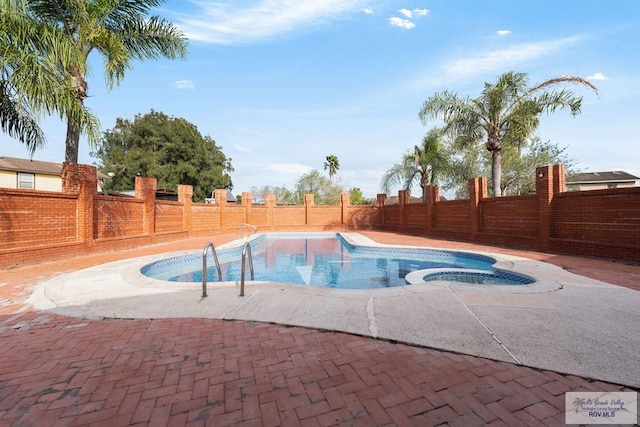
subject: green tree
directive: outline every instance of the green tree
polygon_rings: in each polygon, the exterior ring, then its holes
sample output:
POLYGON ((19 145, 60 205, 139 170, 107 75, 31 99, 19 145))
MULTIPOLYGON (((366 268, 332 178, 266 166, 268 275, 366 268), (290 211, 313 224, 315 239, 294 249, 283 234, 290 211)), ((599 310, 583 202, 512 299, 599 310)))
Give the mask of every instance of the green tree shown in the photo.
POLYGON ((259 203, 264 202, 266 194, 276 194, 276 205, 289 205, 296 204, 296 195, 290 190, 284 186, 273 186, 267 185, 259 188, 257 187, 252 187, 251 190, 253 198, 259 203))
POLYGON ((78 103, 68 85, 64 74, 60 72, 59 64, 66 65, 78 61, 79 55, 65 33, 54 27, 47 26, 29 14, 26 6, 30 3, 20 0, 0 0, 0 45, 2 49, 0 53, 0 124, 2 131, 26 145, 31 154, 46 143, 46 138, 38 124, 38 118, 42 115, 56 114, 62 117, 73 117, 92 143, 98 142, 100 134, 98 120, 82 104, 78 103))
MULTIPOLYGON (((69 41, 74 45, 76 53, 70 62, 60 62, 59 66, 67 73, 71 89, 78 103, 82 104, 88 96, 87 73, 87 63, 89 55, 95 50, 104 58, 104 70, 107 86, 111 88, 120 83, 124 77, 125 71, 131 67, 132 60, 155 59, 163 57, 171 59, 184 58, 186 54, 187 43, 182 33, 171 23, 156 16, 147 17, 151 9, 162 4, 165 0, 95 0, 91 1, 79 0, 31 0, 25 3, 28 13, 45 25, 56 28, 65 33, 69 41)), ((65 162, 76 163, 78 158, 79 140, 82 127, 75 115, 67 115, 67 128, 65 158, 65 162)))
POLYGON ((384 174, 381 181, 381 188, 383 192, 388 194, 393 185, 401 185, 403 189, 410 190, 413 185, 417 183, 422 188, 422 198, 425 202, 427 194, 425 190, 428 185, 435 185, 450 168, 448 156, 442 141, 443 133, 441 129, 432 128, 424 137, 420 145, 415 145, 413 151, 408 151, 404 154, 400 163, 396 163, 388 170, 384 174))
POLYGON ((304 194, 314 194, 315 203, 319 205, 335 205, 340 203, 340 195, 345 192, 344 186, 339 182, 333 182, 320 174, 317 170, 313 170, 303 175, 297 181, 295 187, 296 200, 302 204, 304 200, 304 194))
POLYGON ((107 185, 107 190, 122 190, 134 188, 135 177, 139 175, 156 178, 158 182, 158 188, 167 188, 175 190, 178 184, 192 185, 194 189, 194 201, 201 201, 210 196, 214 189, 233 187, 229 173, 233 171, 231 162, 209 136, 202 136, 196 126, 181 118, 174 118, 153 110, 143 116, 137 115, 133 121, 118 118, 114 129, 106 131, 98 150, 91 154, 100 160, 99 171, 112 176, 107 185))
POLYGON ((567 76, 550 79, 532 87, 528 87, 528 77, 526 73, 507 72, 499 77, 495 84, 486 83, 479 98, 460 98, 455 93, 447 91, 435 94, 425 101, 419 113, 420 120, 425 124, 430 117, 440 117, 444 122, 446 131, 462 145, 478 144, 483 141, 486 149, 492 154, 492 168, 491 179, 494 196, 501 197, 502 159, 503 148, 510 145, 521 146, 538 126, 541 113, 552 113, 559 109, 569 109, 572 115, 577 115, 581 110, 582 99, 569 90, 553 90, 557 85, 578 84, 586 87, 598 93, 597 88, 589 82, 579 77, 567 76))
POLYGON ((328 155, 324 164, 324 170, 328 170, 330 179, 332 179, 339 169, 340 166, 339 161, 337 156, 333 155, 328 155))
POLYGON ((501 181, 502 188, 501 189, 503 195, 521 195, 535 193, 536 189, 536 182, 535 171, 538 166, 557 164, 563 164, 569 174, 577 171, 576 166, 577 162, 566 154, 566 148, 562 148, 548 141, 544 141, 537 135, 530 139, 524 147, 505 147, 503 159, 503 178, 501 181))
POLYGON ((371 204, 373 201, 370 199, 365 198, 363 194, 361 189, 357 187, 354 187, 349 190, 350 196, 350 204, 353 205, 362 205, 371 204))
MULTIPOLYGON (((503 150, 502 167, 501 194, 506 195, 516 195, 529 194, 535 192, 536 185, 535 172, 536 167, 551 164, 564 164, 568 171, 576 171, 576 161, 566 154, 566 148, 561 148, 549 141, 543 141, 538 135, 534 135, 520 146, 505 146, 503 150)), ((477 145, 463 147, 455 146, 450 147, 453 166, 450 173, 443 182, 443 190, 454 190, 457 198, 468 198, 468 179, 480 176, 488 176, 491 172, 491 153, 482 149, 477 145)))

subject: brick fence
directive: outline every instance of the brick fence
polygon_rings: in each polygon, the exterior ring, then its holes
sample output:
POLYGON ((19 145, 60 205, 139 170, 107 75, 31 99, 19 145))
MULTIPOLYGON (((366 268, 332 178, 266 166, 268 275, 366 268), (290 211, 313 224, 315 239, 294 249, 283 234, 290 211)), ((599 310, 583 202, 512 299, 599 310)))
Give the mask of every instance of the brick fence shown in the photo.
POLYGON ((428 187, 427 202, 410 204, 407 191, 399 191, 399 204, 386 205, 386 195, 379 195, 376 206, 351 206, 348 194, 343 194, 338 206, 316 206, 312 194, 305 195, 304 206, 276 206, 275 195, 267 195, 264 205, 253 205, 250 193, 242 193, 242 203, 227 203, 225 190, 216 190, 216 204, 192 203, 192 186, 179 185, 177 202, 156 200, 156 179, 136 177, 134 198, 99 195, 96 191, 96 171, 93 166, 65 164, 63 168, 63 191, 59 193, 31 190, 0 189, 0 268, 113 250, 238 230, 245 223, 255 225, 259 231, 374 229, 497 245, 640 261, 640 187, 569 193, 564 191, 564 169, 562 165, 537 168, 537 190, 535 195, 494 198, 488 198, 486 178, 476 178, 469 181, 470 199, 440 202, 438 187, 428 187))
POLYGON ((470 198, 466 200, 440 201, 438 187, 428 187, 427 203, 409 203, 407 191, 400 191, 398 205, 385 205, 386 195, 378 195, 378 205, 380 212, 380 229, 391 231, 485 244, 617 259, 638 262, 640 258, 640 187, 574 192, 565 192, 565 171, 563 165, 555 165, 536 168, 536 194, 523 196, 512 196, 493 198, 487 196, 487 178, 476 178, 469 181, 470 198))

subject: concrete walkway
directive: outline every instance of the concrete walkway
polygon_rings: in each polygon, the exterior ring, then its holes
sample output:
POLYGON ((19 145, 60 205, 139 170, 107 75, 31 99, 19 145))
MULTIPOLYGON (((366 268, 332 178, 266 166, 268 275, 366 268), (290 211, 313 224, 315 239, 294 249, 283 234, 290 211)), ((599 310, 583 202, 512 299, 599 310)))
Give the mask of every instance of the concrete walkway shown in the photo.
MULTIPOLYGON (((437 283, 367 291, 345 291, 278 284, 251 284, 242 299, 235 284, 210 286, 209 298, 201 299, 199 284, 167 287, 138 275, 137 269, 157 255, 128 258, 53 276, 66 268, 52 264, 29 300, 36 309, 24 305, 27 288, 17 277, 37 274, 30 268, 9 271, 0 288, 0 341, 0 424, 39 425, 35 420, 46 419, 61 425, 103 424, 108 425, 221 425, 243 423, 247 425, 435 425, 442 423, 462 425, 559 425, 564 421, 564 393, 568 391, 632 390, 640 385, 638 328, 640 292, 579 276, 537 260, 545 255, 498 250, 501 262, 545 278, 542 284, 519 292, 437 283), (382 338, 430 348, 391 343, 372 338, 382 338)), ((452 243, 376 232, 367 236, 387 242, 446 247, 452 243)), ((640 267, 611 265, 611 271, 628 270, 625 280, 632 282, 640 267)), ((186 248, 176 243, 145 251, 159 253, 186 248)), ((93 262, 78 260, 76 266, 86 266, 93 262)), ((558 256, 573 266, 581 264, 558 256)))

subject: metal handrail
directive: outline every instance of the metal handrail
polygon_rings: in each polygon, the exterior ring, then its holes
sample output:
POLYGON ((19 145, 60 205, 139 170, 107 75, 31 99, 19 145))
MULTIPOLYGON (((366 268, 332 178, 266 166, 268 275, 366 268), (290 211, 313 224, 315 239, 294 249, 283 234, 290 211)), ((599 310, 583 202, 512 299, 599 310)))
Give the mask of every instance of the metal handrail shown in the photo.
POLYGON ((254 272, 254 268, 253 264, 251 248, 249 242, 248 242, 243 245, 242 253, 241 272, 240 296, 244 296, 245 275, 246 265, 246 260, 248 255, 249 262, 249 266, 251 275, 251 280, 253 281, 255 277, 254 272))
POLYGON ((202 257, 203 261, 202 274, 202 298, 207 297, 207 250, 210 249, 214 260, 218 277, 218 281, 222 281, 222 274, 220 265, 215 247, 213 243, 208 242, 203 249, 203 253, 202 257))
POLYGON ((245 237, 244 234, 244 229, 245 227, 253 229, 251 234, 253 234, 257 232, 257 226, 251 225, 253 224, 244 223, 242 224, 240 224, 240 237, 241 239, 245 237))

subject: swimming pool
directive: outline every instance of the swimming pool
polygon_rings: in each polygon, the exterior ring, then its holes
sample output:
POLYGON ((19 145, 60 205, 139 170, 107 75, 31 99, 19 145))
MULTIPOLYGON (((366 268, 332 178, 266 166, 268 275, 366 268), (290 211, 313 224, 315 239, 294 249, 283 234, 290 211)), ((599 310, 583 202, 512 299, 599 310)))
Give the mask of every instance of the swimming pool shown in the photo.
MULTIPOLYGON (((504 272, 493 267, 496 262, 494 258, 474 253, 416 248, 358 246, 348 243, 339 233, 266 233, 250 241, 256 281, 281 282, 332 288, 353 289, 370 289, 408 285, 407 274, 422 273, 419 283, 431 280, 445 280, 463 283, 506 285, 531 284, 534 280, 527 276, 504 272)), ((168 258, 145 265, 140 271, 148 277, 173 282, 202 282, 202 253, 197 253, 168 258)), ((223 281, 240 281, 241 267, 241 247, 222 248, 217 251, 221 266, 223 281)), ((213 282, 217 280, 216 269, 212 266, 207 269, 207 281, 213 282)))

